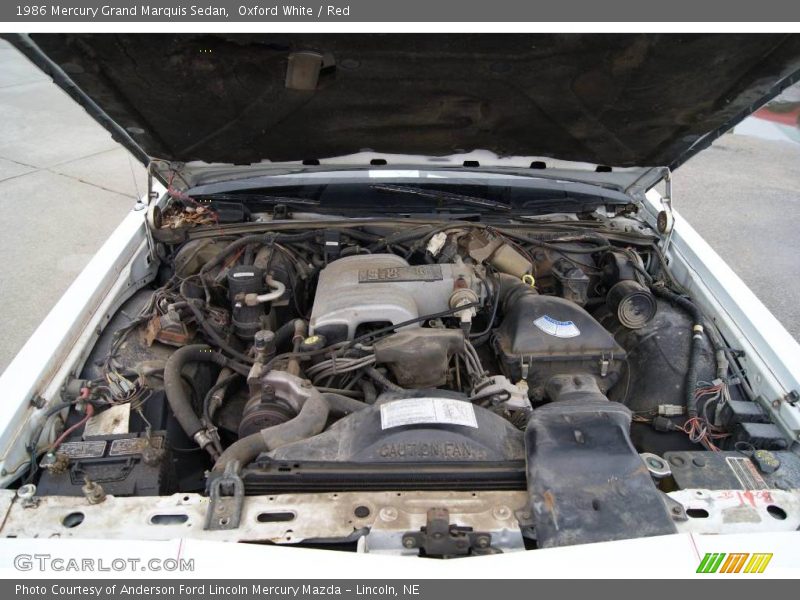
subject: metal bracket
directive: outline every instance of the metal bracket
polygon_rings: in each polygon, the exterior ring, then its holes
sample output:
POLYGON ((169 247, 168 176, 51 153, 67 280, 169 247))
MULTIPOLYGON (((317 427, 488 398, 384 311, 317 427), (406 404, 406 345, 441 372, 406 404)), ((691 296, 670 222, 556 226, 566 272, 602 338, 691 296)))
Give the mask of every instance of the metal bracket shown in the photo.
POLYGON ((526 380, 527 380, 528 377, 530 364, 525 362, 523 357, 520 357, 520 365, 521 379, 526 380))
POLYGON ((680 502, 662 492, 661 497, 673 521, 680 522, 688 521, 689 517, 686 513, 685 508, 680 502))
POLYGON ((204 529, 212 531, 217 530, 229 530, 238 528, 241 520, 245 491, 244 484, 237 472, 239 467, 238 460, 228 464, 223 475, 213 480, 210 485, 209 496, 210 500, 204 529))
MULTIPOLYGON (((606 358, 605 354, 601 354, 599 363, 600 369, 600 376, 604 378, 608 375, 609 368, 610 364, 610 359, 606 358)), ((613 359, 613 356, 610 358, 613 359)))
POLYGON ((148 164, 147 173, 147 192, 146 203, 148 206, 158 198, 158 193, 154 189, 154 177, 153 173, 154 165, 154 161, 152 161, 148 164))
POLYGON ((145 218, 145 232, 149 253, 151 260, 157 260, 158 256, 157 252, 156 241, 151 230, 151 222, 154 227, 156 205, 155 205, 158 195, 154 188, 154 177, 153 173, 154 165, 154 161, 150 161, 147 170, 147 196, 145 200, 145 207, 146 211, 145 218))
POLYGON ((666 253, 669 247, 674 227, 673 198, 673 187, 672 183, 671 172, 668 170, 664 179, 665 185, 665 192, 661 199, 664 209, 657 214, 657 228, 659 232, 665 236, 662 247, 662 251, 666 253))
POLYGON ((273 220, 286 220, 289 216, 289 207, 285 204, 275 204, 273 208, 273 220))
POLYGON ((465 556, 471 554, 489 554, 494 552, 491 546, 491 534, 473 531, 471 527, 465 527, 450 524, 449 511, 444 508, 430 508, 427 513, 427 522, 419 531, 405 533, 402 538, 403 547, 407 549, 418 548, 424 550, 426 556, 442 557, 465 556))
POLYGON ((39 394, 35 394, 31 397, 30 402, 34 408, 41 409, 45 407, 48 401, 39 394))

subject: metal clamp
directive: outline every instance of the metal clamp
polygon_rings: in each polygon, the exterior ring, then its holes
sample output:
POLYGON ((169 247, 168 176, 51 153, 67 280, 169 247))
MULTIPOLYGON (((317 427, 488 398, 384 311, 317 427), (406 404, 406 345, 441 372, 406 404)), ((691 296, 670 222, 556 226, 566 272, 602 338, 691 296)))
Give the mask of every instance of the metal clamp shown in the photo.
POLYGON ((237 472, 239 468, 238 460, 227 465, 225 472, 210 483, 209 498, 210 498, 208 510, 206 514, 205 530, 229 530, 238 528, 241 520, 245 491, 244 484, 237 472))

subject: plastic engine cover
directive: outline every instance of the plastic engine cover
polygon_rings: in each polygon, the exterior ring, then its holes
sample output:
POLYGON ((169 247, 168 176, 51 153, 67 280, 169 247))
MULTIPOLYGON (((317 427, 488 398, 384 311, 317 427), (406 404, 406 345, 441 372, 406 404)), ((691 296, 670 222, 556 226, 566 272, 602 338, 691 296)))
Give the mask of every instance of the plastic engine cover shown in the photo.
POLYGON ((577 399, 549 404, 534 411, 526 430, 528 492, 539 547, 550 547, 670 534, 677 532, 662 494, 655 486, 641 458, 631 443, 628 433, 631 421, 631 412, 621 404, 605 401, 577 399))
POLYGON ((501 417, 485 409, 437 390, 421 390, 416 396, 393 400, 387 393, 374 405, 342 418, 325 432, 310 439, 278 448, 269 454, 274 460, 293 460, 374 463, 399 462, 416 463, 492 462, 525 460, 523 433, 501 417))

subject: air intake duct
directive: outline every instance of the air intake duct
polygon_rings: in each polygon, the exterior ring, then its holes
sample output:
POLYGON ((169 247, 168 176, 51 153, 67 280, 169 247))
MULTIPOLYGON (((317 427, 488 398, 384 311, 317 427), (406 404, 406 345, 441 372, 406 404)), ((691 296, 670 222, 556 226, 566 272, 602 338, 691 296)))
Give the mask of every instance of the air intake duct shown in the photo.
POLYGON ((609 288, 606 298, 606 303, 609 309, 614 313, 621 324, 630 329, 638 329, 644 327, 655 315, 657 307, 656 301, 651 291, 637 280, 636 270, 629 257, 625 253, 614 251, 604 254, 601 262, 604 278, 609 288))

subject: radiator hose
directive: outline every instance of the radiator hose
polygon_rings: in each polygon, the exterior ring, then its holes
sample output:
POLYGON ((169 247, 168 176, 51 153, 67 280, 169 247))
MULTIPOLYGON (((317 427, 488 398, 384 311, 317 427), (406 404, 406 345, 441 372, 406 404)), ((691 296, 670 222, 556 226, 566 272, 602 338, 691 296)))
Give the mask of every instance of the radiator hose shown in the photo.
POLYGON ((368 408, 368 404, 354 398, 335 393, 323 393, 323 398, 327 401, 331 415, 338 417, 348 416, 346 415, 368 408))

